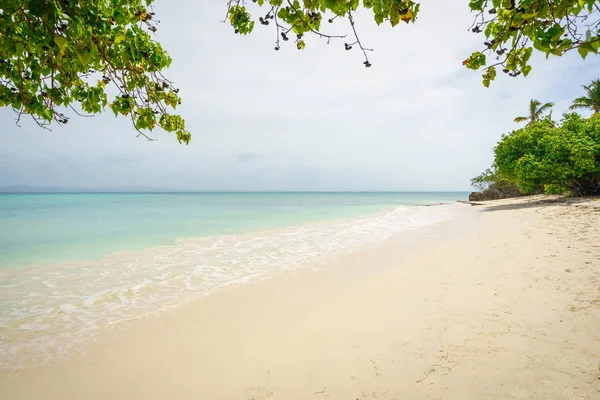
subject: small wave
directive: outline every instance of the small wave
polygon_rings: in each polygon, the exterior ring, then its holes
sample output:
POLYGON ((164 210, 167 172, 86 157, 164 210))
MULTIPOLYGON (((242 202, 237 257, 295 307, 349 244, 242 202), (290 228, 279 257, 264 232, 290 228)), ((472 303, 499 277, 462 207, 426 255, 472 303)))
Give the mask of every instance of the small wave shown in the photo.
POLYGON ((319 222, 240 235, 227 235, 179 240, 174 246, 164 246, 139 252, 111 255, 98 262, 82 264, 63 264, 53 267, 46 267, 33 273, 14 274, 0 279, 0 351, 3 355, 0 368, 23 368, 46 363, 54 359, 69 358, 82 349, 84 344, 95 336, 101 328, 120 327, 129 321, 180 305, 224 287, 263 279, 279 271, 290 270, 304 266, 318 266, 341 254, 380 244, 397 234, 429 226, 452 217, 457 210, 456 206, 446 205, 442 207, 402 206, 390 211, 363 217, 319 222))

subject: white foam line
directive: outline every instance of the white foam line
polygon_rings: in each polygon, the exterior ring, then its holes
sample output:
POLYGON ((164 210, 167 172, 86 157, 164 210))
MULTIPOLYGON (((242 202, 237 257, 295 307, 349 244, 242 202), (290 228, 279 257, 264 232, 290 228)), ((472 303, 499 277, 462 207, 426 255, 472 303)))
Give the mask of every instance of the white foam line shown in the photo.
POLYGON ((180 240, 176 245, 151 249, 142 252, 124 253, 81 267, 62 264, 56 269, 44 268, 33 276, 12 276, 1 282, 0 339, 0 366, 6 368, 23 368, 46 363, 53 359, 71 357, 83 348, 83 344, 94 338, 100 328, 109 326, 118 327, 129 321, 177 306, 196 298, 227 286, 263 279, 278 271, 322 264, 341 254, 379 244, 402 232, 426 227, 452 217, 458 209, 454 204, 436 207, 402 206, 390 211, 362 217, 310 223, 302 225, 239 235, 230 235, 180 240))

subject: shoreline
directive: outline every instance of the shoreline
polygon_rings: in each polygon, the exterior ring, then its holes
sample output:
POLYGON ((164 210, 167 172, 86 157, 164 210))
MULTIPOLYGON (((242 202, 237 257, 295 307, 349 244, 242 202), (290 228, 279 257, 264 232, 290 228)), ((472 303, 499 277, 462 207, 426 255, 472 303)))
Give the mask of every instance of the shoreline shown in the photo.
POLYGON ((529 397, 549 399, 592 398, 600 394, 600 267, 600 201, 590 200, 573 205, 535 204, 536 199, 495 201, 480 207, 466 207, 456 221, 431 227, 425 236, 343 257, 316 271, 308 270, 222 290, 169 312, 140 321, 126 331, 114 333, 90 346, 86 354, 76 359, 24 372, 10 378, 7 371, 0 372, 0 399, 191 398, 232 399, 296 399, 329 397, 354 399, 489 398, 529 397))
POLYGON ((6 305, 3 314, 6 318, 0 332, 0 351, 8 355, 0 363, 0 368, 25 368, 48 363, 54 358, 66 359, 79 353, 90 340, 96 340, 106 326, 122 327, 151 315, 168 311, 229 287, 242 285, 307 268, 321 268, 332 260, 347 253, 360 252, 411 236, 419 236, 431 226, 453 218, 465 206, 449 204, 433 210, 420 206, 398 206, 388 210, 353 218, 337 218, 236 235, 181 239, 176 245, 154 247, 143 251, 115 253, 105 257, 99 262, 65 263, 0 273, 5 289, 2 298, 6 305))
POLYGON ((241 235, 330 220, 341 220, 388 212, 398 207, 424 204, 461 198, 461 192, 393 193, 276 193, 258 193, 221 193, 161 193, 148 198, 146 193, 127 193, 128 200, 124 202, 90 193, 90 202, 83 202, 66 194, 62 200, 35 194, 26 194, 28 201, 8 201, 0 196, 0 204, 5 212, 0 212, 0 225, 6 224, 6 232, 14 231, 14 235, 0 235, 0 271, 33 268, 50 264, 94 263, 116 254, 142 252, 156 247, 175 246, 181 241, 228 235, 241 235), (61 229, 60 239, 53 240, 55 226, 61 229), (27 215, 36 215, 34 220, 27 215))
MULTIPOLYGON (((388 205, 383 209, 365 214, 361 214, 339 217, 320 219, 311 219, 286 225, 277 226, 266 228, 254 228, 237 232, 198 236, 183 236, 172 239, 169 243, 158 244, 139 248, 111 251, 100 256, 94 257, 54 261, 49 263, 23 264, 14 264, 0 265, 0 278, 13 272, 21 273, 31 270, 41 270, 49 268, 59 268, 68 266, 72 264, 78 264, 89 265, 117 259, 124 256, 134 256, 138 254, 150 253, 162 249, 168 249, 173 248, 182 243, 222 237, 238 236, 242 237, 256 235, 293 228, 298 228, 308 225, 341 222, 361 218, 372 217, 382 215, 396 210, 402 207, 427 207, 448 206, 459 203, 462 204, 472 204, 468 201, 464 200, 454 200, 452 201, 417 204, 402 204, 388 205)), ((38 194, 36 193, 24 193, 27 194, 38 194)), ((70 194, 79 194, 77 193, 67 193, 70 194)))

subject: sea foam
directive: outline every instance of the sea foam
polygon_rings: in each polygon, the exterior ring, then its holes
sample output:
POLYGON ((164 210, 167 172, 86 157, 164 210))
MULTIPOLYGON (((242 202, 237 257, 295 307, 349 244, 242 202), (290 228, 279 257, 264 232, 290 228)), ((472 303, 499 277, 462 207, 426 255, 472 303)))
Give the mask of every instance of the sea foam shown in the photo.
POLYGON ((0 354, 0 368, 25 368, 76 355, 103 329, 118 329, 126 326, 127 322, 180 305, 224 287, 263 279, 283 270, 292 270, 307 266, 318 267, 342 254, 375 246, 393 239, 395 235, 429 226, 453 217, 458 210, 457 205, 430 206, 401 206, 389 211, 362 217, 307 223, 300 225, 236 235, 227 235, 179 240, 175 245, 159 247, 137 252, 113 254, 93 263, 70 263, 24 270, 0 276, 0 354))

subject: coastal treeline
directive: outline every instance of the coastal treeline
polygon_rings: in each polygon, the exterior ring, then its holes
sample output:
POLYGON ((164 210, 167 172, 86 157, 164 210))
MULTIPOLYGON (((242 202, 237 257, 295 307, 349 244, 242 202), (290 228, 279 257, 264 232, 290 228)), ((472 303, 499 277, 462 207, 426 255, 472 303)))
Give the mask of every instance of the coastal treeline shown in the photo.
POLYGON ((554 194, 570 194, 576 196, 583 196, 600 194, 600 80, 594 80, 588 85, 583 86, 585 92, 583 96, 574 100, 569 111, 558 121, 553 121, 551 111, 553 103, 542 103, 536 99, 531 100, 528 115, 515 118, 515 122, 527 122, 526 126, 503 135, 494 149, 494 161, 492 167, 471 180, 472 185, 493 197, 511 197, 523 194, 545 193, 554 194), (586 118, 574 110, 588 110, 592 112, 591 116, 586 118))

